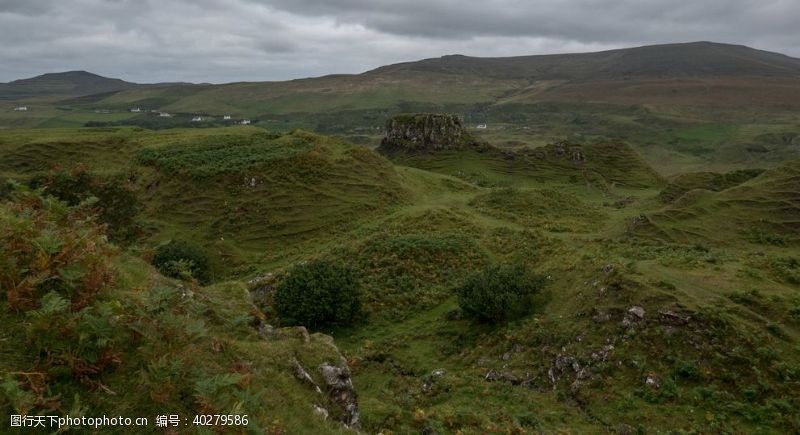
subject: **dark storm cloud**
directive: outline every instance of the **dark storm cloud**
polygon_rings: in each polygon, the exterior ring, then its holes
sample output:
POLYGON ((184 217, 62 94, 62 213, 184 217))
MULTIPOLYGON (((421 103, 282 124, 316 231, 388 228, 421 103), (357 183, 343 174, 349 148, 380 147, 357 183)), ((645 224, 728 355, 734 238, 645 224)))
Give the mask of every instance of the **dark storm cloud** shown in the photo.
POLYGON ((500 36, 543 37, 585 42, 632 42, 662 38, 673 40, 685 40, 684 31, 698 37, 710 33, 726 37, 747 37, 749 33, 778 35, 785 29, 796 25, 796 17, 800 10, 800 3, 795 0, 770 1, 734 0, 675 1, 653 0, 487 0, 479 2, 468 2, 456 0, 412 0, 408 1, 378 0, 251 0, 255 3, 267 4, 298 14, 332 17, 344 23, 362 24, 377 31, 406 36, 424 36, 442 38, 460 38, 478 36, 500 36))
POLYGON ((181 80, 223 82, 242 80, 271 80, 332 73, 358 72, 384 64, 455 53, 483 56, 498 56, 598 50, 655 43, 707 40, 744 44, 797 56, 800 31, 795 18, 800 15, 800 3, 796 0, 691 0, 487 0, 480 2, 448 0, 102 0, 0 0, 0 82, 50 71, 81 69, 141 82, 181 80))

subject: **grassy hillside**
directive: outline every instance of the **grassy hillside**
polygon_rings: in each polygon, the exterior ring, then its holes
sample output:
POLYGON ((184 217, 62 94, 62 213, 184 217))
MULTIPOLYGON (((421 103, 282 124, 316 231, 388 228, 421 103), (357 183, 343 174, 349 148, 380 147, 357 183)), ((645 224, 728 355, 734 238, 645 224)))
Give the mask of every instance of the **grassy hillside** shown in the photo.
MULTIPOLYGON (((201 288, 191 282, 179 282, 161 277, 150 265, 131 255, 116 253, 105 243, 90 219, 75 219, 83 214, 82 206, 70 208, 19 190, 0 205, 0 248, 4 256, 0 268, 3 296, 0 300, 0 319, 4 340, 13 337, 22 345, 0 349, 3 367, 0 408, 15 415, 123 415, 149 418, 149 428, 135 428, 137 432, 154 432, 156 415, 183 415, 187 426, 202 427, 191 423, 194 414, 231 412, 247 418, 247 430, 265 433, 292 431, 323 433, 342 433, 339 424, 308 418, 314 403, 327 404, 326 399, 310 388, 298 388, 291 367, 295 361, 314 370, 322 361, 340 365, 342 356, 329 337, 289 328, 262 337, 251 325, 263 319, 248 297, 247 290, 241 283, 229 282, 201 288), (20 306, 18 297, 28 283, 51 290, 31 306, 20 306), (106 277, 106 284, 87 294, 100 275, 106 277), (64 283, 43 285, 60 279, 64 283)), ((125 433, 130 427, 104 427, 102 432, 125 433)), ((240 423, 229 427, 238 432, 244 426, 240 423)), ((312 376, 320 382, 315 369, 312 376)))
MULTIPOLYGON (((362 429, 368 433, 662 432, 792 433, 800 429, 800 422, 791 410, 800 405, 800 377, 797 222, 798 165, 789 162, 749 179, 688 175, 664 181, 634 149, 619 142, 586 140, 530 149, 520 146, 393 155, 390 161, 369 149, 308 132, 273 133, 256 127, 152 130, 130 128, 0 130, 0 176, 23 182, 57 164, 67 168, 83 162, 100 177, 114 177, 139 200, 141 233, 111 258, 119 277, 97 297, 97 317, 111 309, 113 349, 121 363, 112 358, 84 384, 69 371, 45 379, 59 402, 37 401, 38 381, 19 374, 5 380, 0 407, 63 413, 79 405, 96 415, 106 411, 151 414, 168 408, 182 414, 213 412, 255 415, 253 430, 271 433, 342 431, 335 415, 325 420, 313 408, 319 403, 335 410, 307 381, 296 379, 292 357, 308 370, 315 384, 324 385, 316 368, 324 361, 347 362, 358 398, 362 429), (293 329, 277 332, 265 325, 281 326, 271 296, 295 264, 319 259, 349 268, 361 288, 362 317, 352 325, 323 328, 341 349, 342 361, 329 340, 293 329), (546 285, 534 298, 534 311, 520 318, 494 324, 473 320, 459 307, 455 290, 477 271, 496 264, 520 264, 543 275, 546 285), (166 240, 191 240, 210 258, 214 275, 209 286, 163 278, 146 262, 166 240), (660 198, 664 190, 690 189, 668 205, 660 198)), ((15 372, 42 372, 32 346, 3 350, 0 357, 15 372)), ((5 296, 0 316, 9 337, 23 336, 29 314, 9 310, 5 296)), ((3 223, 25 205, 3 192, 3 223)), ((82 220, 68 219, 46 231, 67 237, 82 220)), ((717 132, 710 129, 682 131, 688 141, 717 132)), ((36 235, 0 245, 7 252, 36 235)), ((28 227, 8 224, 9 232, 28 227)))
POLYGON ((558 181, 590 185, 604 192, 615 186, 645 187, 655 186, 661 183, 660 177, 637 153, 624 143, 599 142, 584 144, 562 142, 532 149, 528 148, 515 151, 506 151, 490 146, 476 150, 438 151, 434 153, 398 154, 391 157, 396 163, 454 176, 482 186, 509 186, 558 181))
MULTIPOLYGON (((662 237, 677 241, 688 241, 699 236, 703 240, 713 240, 719 243, 734 243, 738 240, 746 240, 756 243, 765 243, 779 246, 796 245, 800 231, 800 203, 796 194, 800 180, 800 167, 795 160, 777 168, 769 170, 754 178, 729 188, 690 190, 665 208, 648 215, 644 232, 655 231, 662 237)), ((670 197, 673 189, 669 186, 662 194, 670 197)))
POLYGON ((109 90, 111 85, 92 77, 70 82, 71 75, 31 79, 41 92, 36 97, 10 102, 0 113, 0 128, 51 128, 93 125, 136 125, 148 128, 219 127, 223 116, 254 120, 254 125, 274 131, 290 131, 297 128, 345 137, 350 141, 377 147, 386 118, 401 112, 448 112, 463 117, 467 126, 488 125, 475 133, 502 148, 542 145, 565 139, 581 142, 589 140, 627 141, 664 175, 698 170, 722 172, 758 165, 769 168, 798 155, 798 105, 798 59, 745 47, 704 42, 643 47, 594 53, 498 58, 476 58, 453 56, 387 66, 358 75, 337 75, 280 82, 261 82, 214 85, 170 84, 109 90), (67 98, 59 93, 92 85, 93 94, 67 98), (19 103, 29 106, 29 112, 12 111, 19 103), (169 112, 173 118, 163 118, 151 110, 169 112), (49 86, 52 80, 66 80, 67 85, 49 86), (190 122, 198 114, 205 116, 201 123, 190 122), (138 106, 146 113, 128 112, 138 106))

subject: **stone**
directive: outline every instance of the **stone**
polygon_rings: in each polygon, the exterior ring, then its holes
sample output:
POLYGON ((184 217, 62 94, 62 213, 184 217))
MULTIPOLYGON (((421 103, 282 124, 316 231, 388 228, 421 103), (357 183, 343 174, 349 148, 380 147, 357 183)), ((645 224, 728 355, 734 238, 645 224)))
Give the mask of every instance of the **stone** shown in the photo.
POLYGON ((627 312, 633 315, 640 320, 644 319, 645 313, 645 309, 639 306, 632 306, 627 312))
POLYGON ((432 392, 436 383, 436 379, 443 377, 447 372, 443 369, 437 369, 433 370, 423 383, 422 387, 422 391, 427 394, 432 392))
POLYGON ((605 361, 608 357, 610 353, 614 348, 614 346, 610 344, 606 345, 604 345, 601 349, 601 350, 592 353, 592 359, 595 360, 605 361))
POLYGON ((276 329, 272 326, 268 324, 264 323, 259 323, 257 329, 258 334, 261 338, 266 339, 272 339, 277 337, 277 333, 276 329))
POLYGON ((660 381, 658 377, 654 374, 651 373, 646 376, 645 384, 649 387, 656 389, 660 387, 660 381))
POLYGON ((502 377, 498 371, 492 369, 488 371, 484 377, 485 380, 490 382, 502 380, 502 377))
POLYGON ((323 394, 320 388, 307 371, 301 365, 298 360, 294 359, 293 358, 292 363, 293 373, 296 378, 301 381, 313 387, 318 393, 323 394))
POLYGON ((345 367, 339 367, 326 362, 318 367, 324 381, 329 399, 334 403, 341 407, 344 411, 342 418, 342 422, 347 428, 360 429, 360 411, 358 406, 357 395, 351 379, 349 368, 345 367))
POLYGON ((317 404, 313 404, 313 409, 315 413, 323 418, 323 420, 327 420, 329 413, 325 408, 317 404))

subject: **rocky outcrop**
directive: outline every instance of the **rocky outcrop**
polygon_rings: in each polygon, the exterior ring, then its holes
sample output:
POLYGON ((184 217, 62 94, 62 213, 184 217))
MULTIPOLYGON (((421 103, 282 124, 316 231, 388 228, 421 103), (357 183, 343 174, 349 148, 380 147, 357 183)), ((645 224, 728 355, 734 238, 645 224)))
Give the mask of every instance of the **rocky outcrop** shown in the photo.
POLYGON ((395 116, 387 121, 385 128, 385 135, 378 150, 384 153, 411 152, 420 152, 453 149, 462 149, 479 145, 478 141, 465 129, 460 119, 456 115, 444 114, 423 113, 419 114, 404 114, 395 116))
POLYGON ((352 382, 348 366, 339 367, 326 362, 319 366, 319 370, 325 383, 328 397, 330 401, 338 406, 343 412, 341 418, 344 425, 349 428, 360 429, 360 413, 357 400, 357 395, 352 382))
POLYGON ((316 393, 316 400, 310 404, 311 411, 323 419, 331 418, 339 421, 344 427, 358 431, 361 427, 360 413, 356 391, 353 384, 347 361, 335 345, 332 337, 318 333, 309 334, 304 327, 284 328, 270 328, 269 332, 264 338, 269 340, 292 339, 304 343, 308 346, 317 346, 319 350, 325 350, 331 358, 317 367, 319 375, 315 376, 305 368, 302 362, 296 357, 290 360, 290 370, 296 379, 316 393))

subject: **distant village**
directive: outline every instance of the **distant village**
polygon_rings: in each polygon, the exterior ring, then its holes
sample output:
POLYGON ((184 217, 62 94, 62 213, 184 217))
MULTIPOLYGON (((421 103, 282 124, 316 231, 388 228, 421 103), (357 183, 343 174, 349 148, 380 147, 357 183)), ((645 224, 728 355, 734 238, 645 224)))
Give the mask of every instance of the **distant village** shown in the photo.
MULTIPOLYGON (((249 125, 253 122, 249 119, 233 119, 231 115, 223 115, 222 120, 232 124, 245 125, 249 125)), ((194 123, 208 122, 217 119, 214 117, 197 115, 193 115, 189 122, 194 123)), ((155 114, 156 114, 161 118, 171 118, 175 116, 174 114, 153 109, 148 112, 155 114)), ((145 113, 148 111, 139 107, 135 107, 128 110, 132 113, 145 113)))
MULTIPOLYGON (((149 113, 156 115, 160 118, 172 118, 177 115, 167 112, 153 109, 151 110, 142 109, 141 107, 133 107, 128 110, 131 113, 149 113)), ((235 119, 230 115, 223 115, 221 120, 229 124, 244 125, 250 125, 253 121, 250 119, 245 118, 235 119)), ((188 122, 193 123, 211 122, 216 120, 219 118, 205 115, 192 115, 188 122)), ((12 107, 14 112, 28 112, 31 107, 24 105, 12 107)), ((93 111, 96 114, 111 114, 115 112, 108 109, 97 109, 93 111)))

